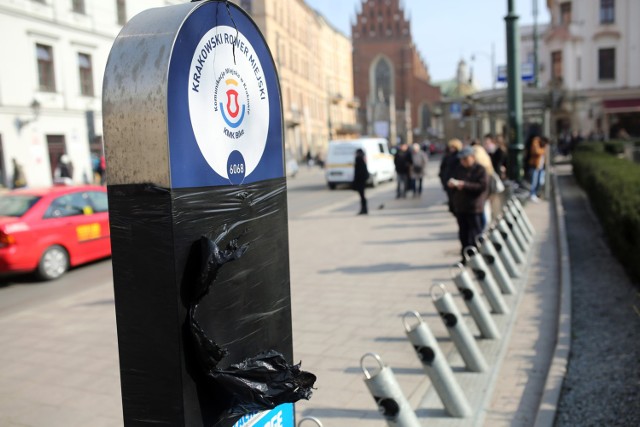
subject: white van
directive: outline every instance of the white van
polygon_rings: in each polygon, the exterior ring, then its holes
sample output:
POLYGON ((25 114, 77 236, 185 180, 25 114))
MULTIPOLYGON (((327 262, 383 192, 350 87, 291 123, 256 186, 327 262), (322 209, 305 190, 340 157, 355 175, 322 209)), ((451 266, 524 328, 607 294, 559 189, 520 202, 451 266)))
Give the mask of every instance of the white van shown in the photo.
POLYGON ((387 140, 382 138, 361 138, 352 140, 337 140, 329 142, 325 165, 325 175, 327 183, 330 189, 335 189, 338 184, 345 183, 349 183, 353 182, 355 151, 360 148, 365 152, 367 163, 367 167, 370 174, 369 182, 373 187, 377 186, 380 182, 393 180, 395 169, 393 157, 389 152, 388 147, 387 140))

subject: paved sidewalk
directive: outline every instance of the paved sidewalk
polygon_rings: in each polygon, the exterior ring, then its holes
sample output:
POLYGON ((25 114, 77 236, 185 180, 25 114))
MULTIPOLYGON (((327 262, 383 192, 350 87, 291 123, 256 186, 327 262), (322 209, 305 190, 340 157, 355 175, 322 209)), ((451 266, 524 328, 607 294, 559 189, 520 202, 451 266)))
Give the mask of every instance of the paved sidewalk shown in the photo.
MULTIPOLYGON (((394 185, 384 185, 369 192, 370 216, 356 216, 358 201, 354 192, 353 201, 325 207, 290 221, 290 239, 294 358, 319 377, 313 397, 296 405, 298 417, 312 415, 321 419, 325 427, 385 426, 364 384, 359 362, 364 353, 376 352, 392 367, 405 394, 415 406, 422 402, 429 384, 402 327, 401 316, 410 309, 420 312, 440 342, 445 353, 452 353, 452 345, 430 299, 429 292, 433 284, 442 282, 454 293, 449 268, 459 258, 456 223, 444 204, 445 197, 436 179, 431 176, 421 199, 394 200, 394 185)), ((112 285, 106 282, 104 286, 0 320, 0 426, 30 426, 122 426, 112 285)), ((510 342, 503 337, 505 361, 492 377, 500 379, 484 390, 487 407, 481 410, 485 425, 530 425, 537 411, 551 354, 555 335, 553 308, 557 300, 555 230, 551 223, 551 206, 545 202, 525 207, 538 232, 531 256, 529 273, 518 297, 509 301, 514 312, 510 342)), ((422 425, 436 425, 422 416, 422 425)), ((462 302, 456 295, 456 303, 463 310, 462 302)))

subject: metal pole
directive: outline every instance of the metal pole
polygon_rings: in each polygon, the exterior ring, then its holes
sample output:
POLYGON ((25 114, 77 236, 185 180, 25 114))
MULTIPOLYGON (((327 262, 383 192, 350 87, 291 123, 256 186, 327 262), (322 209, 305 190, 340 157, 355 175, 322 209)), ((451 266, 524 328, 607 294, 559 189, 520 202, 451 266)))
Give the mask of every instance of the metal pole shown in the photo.
POLYGON ((516 221, 519 225, 522 232, 528 243, 531 244, 535 238, 527 226, 521 214, 516 207, 513 201, 510 200, 505 204, 503 209, 510 211, 512 215, 516 221))
POLYGON ((500 333, 487 308, 484 302, 477 291, 469 272, 459 262, 456 266, 461 271, 452 278, 456 286, 463 296, 463 299, 483 338, 490 339, 500 339, 500 333))
POLYGON ((509 314, 509 309, 501 293, 499 288, 494 279, 492 274, 484 260, 475 247, 470 246, 464 249, 464 256, 476 277, 482 289, 484 294, 488 301, 494 313, 499 314, 509 314))
POLYGON ((511 295, 515 293, 515 291, 510 277, 500 257, 500 256, 493 243, 486 234, 479 235, 476 240, 478 245, 479 251, 484 257, 492 272, 503 294, 511 295))
POLYGON ((535 235, 535 229, 529 219, 525 211, 523 206, 520 201, 516 198, 513 198, 513 203, 516 208, 520 213, 523 220, 526 226, 529 230, 532 235, 535 235))
POLYGON ((519 227, 524 237, 527 244, 530 245, 533 243, 533 236, 525 224, 520 214, 513 204, 509 202, 504 207, 505 212, 509 212, 519 227))
POLYGON ((516 278, 520 277, 520 273, 511 253, 505 242, 500 231, 496 227, 492 227, 489 232, 489 237, 500 257, 511 278, 516 278))
POLYGON ((504 218, 500 218, 497 224, 497 228, 501 234, 506 243, 506 245, 516 263, 520 264, 524 263, 525 258, 523 253, 520 249, 518 244, 515 239, 504 218))
POLYGON ((533 86, 537 88, 539 83, 538 70, 539 66, 538 65, 538 27, 537 23, 538 13, 538 0, 533 0, 533 9, 532 7, 533 15, 533 27, 534 49, 534 65, 533 63, 534 71, 534 77, 533 86))
POLYGON ((365 377, 364 381, 378 407, 379 412, 385 419, 389 427, 421 427, 418 419, 404 395, 390 367, 386 366, 378 354, 372 353, 367 353, 361 357, 360 365, 365 377), (364 360, 368 357, 372 357, 378 362, 379 368, 377 372, 371 373, 368 369, 364 367, 364 360))
POLYGON ((515 14, 514 5, 514 0, 508 0, 508 13, 505 18, 506 24, 507 56, 507 67, 508 85, 507 89, 508 107, 508 121, 509 167, 509 178, 519 183, 523 180, 523 154, 524 150, 523 137, 523 112, 521 76, 519 46, 520 39, 519 34, 518 21, 519 17, 515 14))
POLYGON ((419 313, 413 311, 409 311, 403 317, 403 322, 407 336, 413 346, 425 372, 434 386, 448 414, 454 417, 465 417, 471 415, 471 409, 464 393, 455 378, 446 358, 440 349, 437 341, 419 313), (409 325, 406 317, 410 315, 418 319, 418 323, 414 326, 409 325))
MULTIPOLYGON (((497 72, 496 68, 495 51, 495 44, 496 43, 492 42, 491 57, 492 77, 492 89, 496 89, 497 78, 496 74, 497 72)), ((491 131, 494 132, 494 130, 491 131)))
POLYGON ((503 210, 503 217, 513 236, 524 256, 528 252, 529 246, 526 239, 523 234, 519 226, 513 217, 508 209, 503 210))
POLYGON ((441 317, 447 329, 452 340, 465 363, 468 370, 472 372, 484 372, 488 369, 488 365, 473 336, 467 326, 451 295, 444 290, 444 285, 439 285, 432 288, 431 294, 434 305, 441 317), (434 289, 440 288, 442 292, 441 294, 434 293, 434 289))

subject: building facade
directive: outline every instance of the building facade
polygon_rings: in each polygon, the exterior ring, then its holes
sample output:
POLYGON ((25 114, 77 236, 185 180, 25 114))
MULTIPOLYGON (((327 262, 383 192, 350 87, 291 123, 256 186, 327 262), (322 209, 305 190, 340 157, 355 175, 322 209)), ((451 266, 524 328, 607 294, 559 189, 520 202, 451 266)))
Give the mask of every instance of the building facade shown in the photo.
POLYGON ((288 152, 300 161, 307 155, 325 157, 328 140, 357 135, 355 110, 358 104, 353 95, 352 45, 350 38, 336 29, 322 16, 301 0, 233 0, 250 14, 263 33, 274 57, 280 80, 286 133, 285 142, 288 152))
POLYGON ((122 27, 130 17, 147 8, 182 3, 176 0, 0 0, 0 57, 4 58, 0 76, 0 184, 10 186, 13 173, 12 163, 13 159, 23 166, 29 186, 51 186, 59 158, 63 154, 68 154, 74 166, 74 182, 93 182, 93 163, 102 153, 101 93, 104 69, 113 41, 122 27))
POLYGON ((361 5, 352 28, 355 95, 361 102, 359 110, 359 121, 365 133, 389 138, 392 144, 401 141, 412 142, 427 139, 434 130, 434 109, 440 98, 440 91, 438 87, 431 85, 428 68, 417 50, 412 38, 410 23, 399 0, 365 0, 361 5))
POLYGON ((542 36, 539 55, 541 68, 539 83, 550 91, 552 114, 552 131, 557 135, 571 131, 578 131, 585 135, 602 135, 608 138, 616 138, 627 134, 640 138, 640 53, 640 1, 634 0, 546 0, 552 21, 542 36))

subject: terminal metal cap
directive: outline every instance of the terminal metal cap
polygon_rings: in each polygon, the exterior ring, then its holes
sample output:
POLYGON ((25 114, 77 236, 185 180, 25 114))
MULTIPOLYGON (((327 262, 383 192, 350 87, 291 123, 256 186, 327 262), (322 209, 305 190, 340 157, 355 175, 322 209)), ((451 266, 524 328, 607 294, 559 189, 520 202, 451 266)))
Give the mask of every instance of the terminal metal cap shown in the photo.
POLYGON ((385 366, 384 363, 379 355, 375 353, 367 353, 362 356, 360 362, 360 366, 364 374, 366 379, 368 380, 377 375, 383 370, 385 366), (378 362, 379 368, 378 372, 374 375, 370 375, 372 374, 364 367, 364 361, 367 357, 371 357, 373 358, 378 362))
POLYGON ((445 285, 441 283, 432 286, 430 292, 431 297, 433 301, 436 301, 442 298, 447 293, 445 285))

